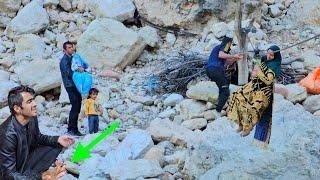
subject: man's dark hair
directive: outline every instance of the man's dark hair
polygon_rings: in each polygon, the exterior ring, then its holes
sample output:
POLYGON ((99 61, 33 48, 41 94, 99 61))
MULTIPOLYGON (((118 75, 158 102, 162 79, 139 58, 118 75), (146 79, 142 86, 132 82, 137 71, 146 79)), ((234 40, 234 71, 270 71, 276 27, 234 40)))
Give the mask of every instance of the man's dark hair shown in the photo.
POLYGON ((68 44, 69 45, 73 45, 73 43, 69 41, 67 41, 63 43, 63 49, 66 50, 68 44))
POLYGON ((89 99, 91 94, 95 93, 98 94, 99 92, 99 90, 95 88, 91 88, 89 91, 88 99, 89 99))
POLYGON ((222 41, 223 44, 226 44, 230 42, 233 42, 233 38, 228 37, 224 37, 222 41))
POLYGON ((17 105, 17 106, 22 107, 23 98, 22 95, 23 92, 27 92, 33 95, 35 94, 35 91, 33 89, 26 86, 20 85, 22 86, 18 86, 11 89, 8 94, 8 103, 10 111, 12 115, 15 113, 14 110, 14 106, 17 105))

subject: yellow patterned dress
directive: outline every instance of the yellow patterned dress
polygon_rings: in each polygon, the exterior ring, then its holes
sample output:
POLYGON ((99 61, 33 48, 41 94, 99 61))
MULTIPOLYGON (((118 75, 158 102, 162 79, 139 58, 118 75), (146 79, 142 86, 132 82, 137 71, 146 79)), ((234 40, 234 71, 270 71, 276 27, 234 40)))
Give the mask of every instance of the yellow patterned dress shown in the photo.
POLYGON ((238 124, 243 126, 243 130, 249 130, 251 131, 253 127, 257 124, 261 117, 264 111, 269 105, 272 101, 273 92, 273 88, 275 76, 274 72, 268 68, 266 64, 262 62, 258 62, 257 65, 259 65, 261 70, 257 72, 257 77, 253 78, 251 81, 235 92, 229 97, 228 102, 228 110, 227 114, 228 118, 234 121, 238 124))

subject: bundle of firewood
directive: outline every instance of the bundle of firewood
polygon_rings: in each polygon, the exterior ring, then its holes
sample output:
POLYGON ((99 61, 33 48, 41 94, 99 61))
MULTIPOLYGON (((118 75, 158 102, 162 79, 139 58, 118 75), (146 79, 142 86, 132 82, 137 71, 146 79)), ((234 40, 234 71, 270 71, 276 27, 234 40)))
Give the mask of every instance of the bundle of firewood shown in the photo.
MULTIPOLYGON (((157 78, 157 89, 161 92, 165 92, 169 93, 174 92, 186 92, 188 83, 196 78, 206 77, 206 71, 205 73, 207 62, 209 57, 192 51, 187 50, 179 52, 175 55, 162 60, 164 61, 157 67, 158 71, 154 73, 157 78)), ((299 81, 307 75, 307 71, 297 71, 290 68, 289 64, 295 61, 299 61, 299 58, 291 59, 289 60, 284 60, 283 62, 281 75, 278 79, 277 83, 286 84, 295 83, 299 81)), ((228 72, 229 75, 237 72, 228 72)))

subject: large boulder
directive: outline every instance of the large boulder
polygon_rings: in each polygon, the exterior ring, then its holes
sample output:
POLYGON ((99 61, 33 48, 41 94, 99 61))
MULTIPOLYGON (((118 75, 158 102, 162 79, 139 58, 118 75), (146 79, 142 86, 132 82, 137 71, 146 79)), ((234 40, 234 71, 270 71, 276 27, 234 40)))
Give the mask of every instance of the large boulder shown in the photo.
POLYGON ((112 168, 108 174, 110 174, 112 180, 113 179, 140 179, 156 177, 160 176, 164 174, 164 172, 157 161, 153 160, 140 159, 138 160, 130 160, 124 161, 117 166, 112 168))
POLYGON ((309 96, 303 103, 304 108, 308 111, 312 113, 316 112, 316 111, 320 110, 320 95, 312 95, 314 96, 309 96))
POLYGON ((132 30, 125 27, 122 23, 112 19, 102 18, 95 20, 90 24, 88 28, 81 36, 78 41, 77 48, 78 52, 93 66, 100 67, 106 67, 110 68, 114 67, 118 67, 122 69, 128 65, 134 62, 144 49, 145 44, 138 34, 132 30))
POLYGON ((17 46, 16 44, 15 56, 29 56, 33 58, 42 58, 45 51, 46 46, 44 42, 39 36, 32 34, 25 34, 27 35, 23 35, 18 41, 17 46))
POLYGON ((21 5, 21 0, 1 0, 0 3, 0 14, 5 13, 16 13, 19 9, 21 5))
POLYGON ((135 11, 135 7, 132 1, 130 0, 91 0, 93 1, 88 1, 88 6, 90 10, 96 17, 97 18, 111 18, 122 22, 123 21, 133 17, 135 11))
POLYGON ((18 84, 11 81, 0 81, 0 108, 4 107, 7 103, 7 99, 8 93, 10 90, 11 89, 17 86, 18 86, 18 84))
POLYGON ((6 28, 6 32, 9 37, 13 37, 16 35, 18 35, 30 33, 36 33, 46 28, 49 24, 49 17, 46 11, 43 7, 43 1, 38 0, 34 0, 26 5, 23 9, 19 11, 17 15, 6 28))
POLYGON ((154 120, 150 123, 150 127, 147 128, 147 130, 151 135, 153 140, 157 142, 165 141, 169 141, 174 144, 177 145, 181 146, 185 146, 192 141, 195 137, 192 131, 186 128, 176 124, 173 122, 169 120, 165 119, 159 119, 159 118, 154 120))
POLYGON ((8 81, 10 76, 10 73, 6 71, 2 70, 0 70, 0 81, 8 81))
POLYGON ((188 119, 199 118, 204 117, 204 111, 206 110, 206 106, 202 103, 195 100, 189 99, 185 99, 179 104, 180 106, 180 113, 182 117, 186 120, 188 119))
POLYGON ((182 95, 174 93, 172 94, 171 94, 163 101, 165 102, 163 102, 165 106, 176 106, 174 105, 178 104, 184 99, 182 95))
POLYGON ((207 12, 211 13, 218 18, 224 20, 234 13, 234 2, 225 0, 214 0, 216 1, 206 0, 202 1, 198 0, 192 2, 184 0, 171 1, 143 0, 135 0, 135 4, 138 10, 140 15, 150 21, 156 24, 167 26, 190 27, 195 21, 200 22, 204 22, 206 18, 198 18, 203 16, 207 12))
POLYGON ((191 98, 191 99, 207 101, 214 103, 216 103, 218 98, 219 92, 219 90, 215 82, 209 81, 202 81, 191 87, 186 92, 187 97, 191 98))
POLYGON ((195 119, 187 120, 183 122, 182 123, 181 125, 189 129, 193 130, 197 129, 201 129, 205 127, 206 127, 207 123, 207 120, 203 118, 197 118, 195 119))
POLYGON ((307 92, 305 88, 300 86, 297 84, 288 84, 290 85, 286 85, 286 88, 288 92, 288 96, 287 99, 292 102, 295 103, 304 101, 307 97, 307 92))
POLYGON ((118 164, 119 163, 126 160, 134 160, 138 158, 142 158, 144 155, 154 144, 149 133, 143 130, 135 130, 131 132, 130 132, 126 137, 115 150, 112 151, 107 154, 104 160, 106 164, 110 165, 109 166, 118 164))
POLYGON ((316 51, 312 50, 308 50, 304 52, 303 53, 302 55, 305 60, 304 61, 304 65, 307 69, 312 70, 316 68, 316 67, 320 65, 320 58, 317 54, 316 51))
POLYGON ((61 76, 59 68, 59 61, 55 59, 51 59, 45 60, 41 59, 37 59, 30 62, 26 62, 26 61, 19 64, 14 70, 14 72, 18 75, 19 79, 22 84, 27 85, 32 88, 38 93, 53 89, 60 86, 62 81, 61 80, 61 76), (28 73, 26 75, 26 72, 30 72, 28 73))
POLYGON ((320 15, 318 12, 319 7, 320 9, 320 4, 313 0, 297 0, 299 1, 294 1, 294 2, 289 9, 287 13, 286 18, 288 18, 288 23, 290 20, 290 24, 299 25, 303 24, 304 25, 319 26, 320 24, 320 15))
POLYGON ((159 35, 158 34, 156 29, 152 27, 148 26, 144 26, 146 27, 141 28, 138 33, 141 38, 142 36, 142 38, 146 44, 152 47, 154 47, 159 43, 160 39, 159 35))

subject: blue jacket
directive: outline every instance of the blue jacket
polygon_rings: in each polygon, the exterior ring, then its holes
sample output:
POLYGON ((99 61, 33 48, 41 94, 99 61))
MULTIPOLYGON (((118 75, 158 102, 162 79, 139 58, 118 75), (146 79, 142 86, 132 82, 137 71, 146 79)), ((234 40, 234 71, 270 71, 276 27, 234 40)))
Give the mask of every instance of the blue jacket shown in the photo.
POLYGON ((65 53, 60 62, 60 70, 62 78, 63 83, 66 88, 69 87, 75 87, 75 85, 72 79, 73 71, 71 70, 72 56, 70 57, 67 55, 65 53))
POLYGON ((225 63, 225 59, 222 59, 217 56, 219 56, 219 52, 222 51, 228 54, 229 54, 230 50, 230 47, 227 47, 227 43, 228 42, 224 41, 222 43, 214 48, 213 49, 211 52, 208 63, 207 68, 212 67, 219 67, 224 68, 225 63))

